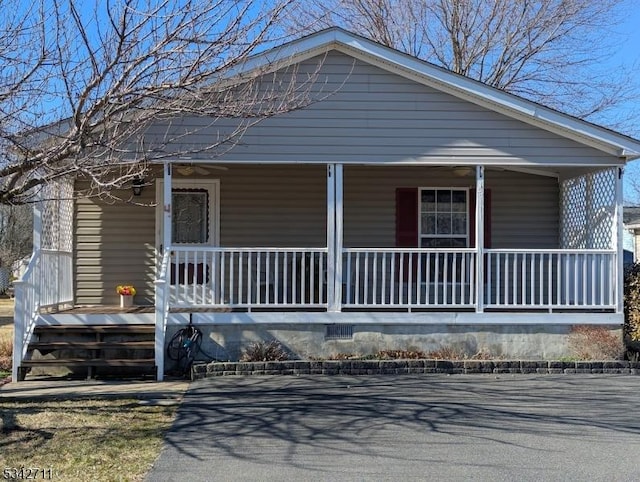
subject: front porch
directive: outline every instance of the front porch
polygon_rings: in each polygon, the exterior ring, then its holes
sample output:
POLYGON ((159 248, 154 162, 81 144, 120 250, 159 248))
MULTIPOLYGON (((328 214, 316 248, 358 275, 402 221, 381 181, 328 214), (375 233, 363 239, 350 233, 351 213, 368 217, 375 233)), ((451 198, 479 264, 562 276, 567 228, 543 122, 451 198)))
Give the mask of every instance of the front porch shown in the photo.
MULTIPOLYGON (((161 247, 165 246, 155 281, 155 307, 163 309, 208 307, 250 311, 305 310, 335 312, 350 311, 430 311, 441 310, 468 311, 567 311, 622 312, 621 175, 618 168, 598 169, 570 169, 553 172, 553 179, 558 182, 556 219, 538 220, 554 210, 531 205, 516 223, 507 218, 510 207, 491 206, 490 199, 513 204, 517 201, 500 193, 502 187, 491 167, 488 182, 485 166, 467 167, 473 183, 459 177, 455 168, 424 168, 428 173, 438 173, 437 169, 450 169, 447 180, 436 183, 461 187, 420 189, 395 185, 395 246, 389 247, 389 222, 363 204, 367 194, 352 195, 354 190, 375 193, 375 189, 360 186, 357 180, 381 168, 329 165, 326 176, 326 245, 293 247, 253 246, 234 247, 176 242, 174 211, 170 201, 163 204, 161 247), (360 231, 373 233, 369 246, 354 244, 366 238, 360 231), (351 177, 345 182, 345 170, 351 177), (557 230, 548 229, 557 222, 557 230), (352 204, 362 204, 356 211, 352 204)), ((163 199, 172 200, 172 171, 170 164, 164 165, 163 199)), ((551 175, 552 171, 525 171, 525 184, 538 177, 551 175)), ((396 167, 394 172, 419 172, 416 168, 396 167)), ((301 218, 290 218, 293 225, 301 218)))
POLYGON ((621 182, 618 168, 570 168, 548 171, 513 170, 475 165, 463 179, 451 166, 432 167, 316 166, 283 166, 275 175, 270 167, 234 166, 212 173, 209 180, 182 178, 176 189, 171 163, 165 164, 161 177, 151 180, 159 207, 155 217, 149 208, 135 207, 115 218, 107 206, 95 217, 97 203, 74 206, 78 220, 74 229, 62 221, 75 210, 70 200, 43 203, 36 210, 36 250, 24 278, 16 286, 16 345, 14 366, 19 366, 36 324, 155 323, 155 360, 160 380, 163 375, 165 341, 169 327, 189 323, 217 326, 299 326, 343 325, 362 326, 550 326, 580 324, 622 325, 621 182), (114 285, 132 281, 139 290, 137 312, 127 313, 107 308, 115 302, 114 285), (176 224, 175 194, 208 200, 176 224), (126 241, 143 235, 135 231, 151 218, 156 220, 140 242, 126 241), (271 175, 269 190, 256 191, 257 179, 271 175), (238 192, 252 190, 257 200, 241 202, 238 192), (289 199, 299 199, 302 207, 292 206, 289 199), (110 245, 117 257, 106 259, 110 245), (102 222, 93 234, 93 218, 102 222), (176 239, 176 225, 180 225, 182 239, 176 239), (275 177, 291 171, 289 180, 275 177), (92 249, 93 238, 100 242, 100 248, 92 249), (549 194, 536 200, 541 188, 549 194), (287 185, 287 199, 280 194, 287 185), (287 240, 300 242, 287 247, 287 240))

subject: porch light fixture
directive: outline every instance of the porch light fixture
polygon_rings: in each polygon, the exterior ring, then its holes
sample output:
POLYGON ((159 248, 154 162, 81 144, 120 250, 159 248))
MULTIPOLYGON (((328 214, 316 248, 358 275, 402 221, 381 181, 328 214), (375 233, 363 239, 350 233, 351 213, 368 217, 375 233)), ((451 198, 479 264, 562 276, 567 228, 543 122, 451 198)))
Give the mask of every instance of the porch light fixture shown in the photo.
POLYGON ((177 169, 178 173, 184 176, 188 176, 192 175, 195 171, 194 167, 189 165, 181 165, 183 166, 179 166, 175 169, 177 169))
POLYGON ((459 177, 466 177, 471 175, 474 171, 473 167, 467 166, 458 166, 453 168, 453 172, 454 176, 459 177))
POLYGON ((144 184, 144 180, 139 177, 135 177, 132 182, 132 191, 134 196, 140 196, 142 193, 144 184))

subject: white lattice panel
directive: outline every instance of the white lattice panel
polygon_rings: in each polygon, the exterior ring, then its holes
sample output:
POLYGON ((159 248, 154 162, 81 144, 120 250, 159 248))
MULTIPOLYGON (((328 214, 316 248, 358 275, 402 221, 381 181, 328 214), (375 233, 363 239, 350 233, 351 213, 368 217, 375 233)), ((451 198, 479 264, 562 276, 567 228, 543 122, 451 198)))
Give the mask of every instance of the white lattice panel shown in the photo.
POLYGON ((614 225, 615 203, 616 169, 607 169, 589 173, 565 180, 561 184, 561 247, 565 249, 614 249, 613 229, 614 225))
POLYGON ((70 252, 72 251, 73 207, 73 185, 72 180, 60 180, 46 185, 42 191, 42 227, 41 239, 42 249, 70 252))

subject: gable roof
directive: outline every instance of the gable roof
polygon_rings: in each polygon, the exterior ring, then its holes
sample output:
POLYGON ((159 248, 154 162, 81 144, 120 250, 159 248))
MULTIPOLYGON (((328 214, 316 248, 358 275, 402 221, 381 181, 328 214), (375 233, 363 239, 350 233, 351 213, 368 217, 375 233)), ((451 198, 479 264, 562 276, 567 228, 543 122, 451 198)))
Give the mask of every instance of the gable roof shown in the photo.
POLYGON ((623 210, 623 223, 626 228, 640 228, 640 207, 629 207, 625 206, 623 210))
POLYGON ((480 106, 594 148, 620 158, 623 163, 640 157, 640 141, 619 133, 490 86, 375 42, 337 27, 332 27, 282 45, 252 57, 232 71, 229 76, 243 76, 253 71, 274 71, 334 50, 480 106))

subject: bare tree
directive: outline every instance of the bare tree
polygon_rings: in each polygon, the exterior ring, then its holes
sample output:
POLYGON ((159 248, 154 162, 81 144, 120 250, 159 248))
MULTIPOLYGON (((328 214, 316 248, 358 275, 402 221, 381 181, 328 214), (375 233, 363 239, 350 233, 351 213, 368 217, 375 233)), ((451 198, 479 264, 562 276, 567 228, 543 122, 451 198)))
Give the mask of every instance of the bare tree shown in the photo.
POLYGON ((275 0, 267 4, 256 0, 173 1, 169 0, 120 0, 85 2, 70 0, 40 0, 33 2, 3 0, 0 22, 0 203, 11 204, 31 202, 43 185, 68 176, 87 180, 89 189, 81 195, 107 194, 144 175, 150 162, 169 157, 186 157, 197 152, 213 157, 232 147, 248 126, 264 118, 300 107, 311 102, 313 75, 293 81, 270 77, 270 82, 258 81, 262 72, 254 72, 239 80, 233 77, 250 57, 276 40, 278 23, 289 7, 292 0, 275 0), (197 144, 184 141, 199 130, 208 130, 197 144), (179 119, 186 115, 198 117, 193 126, 183 126, 179 119), (152 123, 163 126, 150 137, 146 132, 152 123), (218 129, 212 125, 227 119, 234 119, 218 129))
POLYGON ((333 25, 339 25, 379 42, 498 88, 584 118, 633 133, 637 132, 633 123, 632 100, 640 99, 638 84, 628 71, 602 65, 615 51, 619 38, 612 27, 624 12, 624 6, 634 7, 625 0, 309 0, 300 4, 288 21, 291 31, 298 32, 310 24, 314 30, 333 25), (616 117, 607 115, 616 108, 616 117))
POLYGON ((32 248, 33 218, 33 211, 29 205, 21 205, 17 206, 5 205, 0 205, 0 266, 11 270, 14 264, 21 259, 31 254, 32 248))

